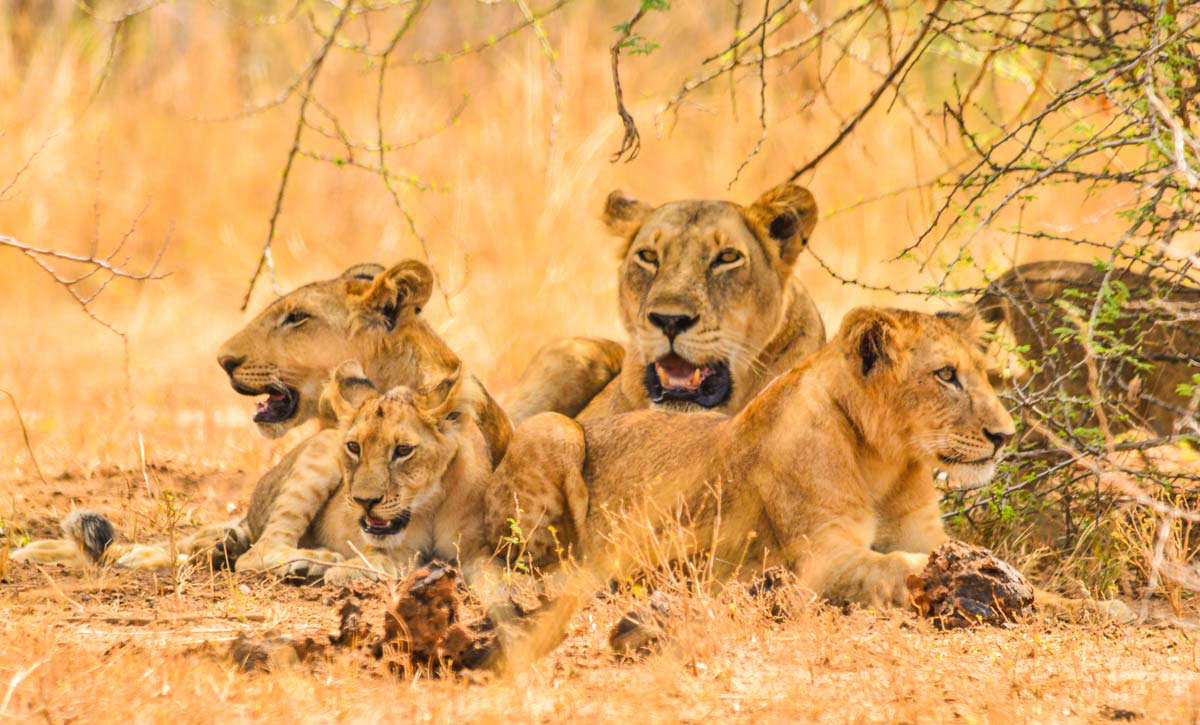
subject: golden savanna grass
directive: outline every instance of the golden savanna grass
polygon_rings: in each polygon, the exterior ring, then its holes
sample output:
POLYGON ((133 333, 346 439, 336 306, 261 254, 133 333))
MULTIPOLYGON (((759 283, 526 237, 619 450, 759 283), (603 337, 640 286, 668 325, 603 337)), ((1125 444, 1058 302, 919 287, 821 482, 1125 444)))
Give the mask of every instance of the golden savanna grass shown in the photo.
MULTIPOLYGON (((16 47, 19 2, 0 10, 0 190, 0 231, 29 245, 79 253, 120 243, 139 270, 166 240, 162 281, 113 283, 95 302, 94 313, 128 334, 128 371, 121 339, 86 316, 27 256, 0 247, 0 387, 12 394, 47 482, 39 480, 13 408, 0 399, 0 579, 7 546, 54 533, 56 520, 79 505, 108 511, 127 535, 143 540, 243 511, 254 479, 299 438, 268 442, 253 432, 250 400, 235 396, 215 362, 217 345, 248 318, 238 309, 261 248, 295 122, 297 100, 234 120, 245 103, 277 96, 315 45, 303 22, 254 30, 237 25, 221 2, 180 1, 153 8, 125 27, 124 44, 106 69, 109 27, 61 3, 16 47)), ((323 632, 335 624, 327 592, 183 570, 157 576, 10 567, 0 590, 0 717, 50 721, 396 720, 515 721, 686 720, 928 722, 1094 721, 1134 714, 1147 722, 1193 719, 1200 700, 1193 637, 1189 632, 1033 622, 1014 629, 940 634, 909 616, 806 605, 780 623, 739 592, 693 594, 677 645, 643 663, 619 664, 607 654, 603 638, 628 601, 598 602, 578 617, 561 650, 513 683, 390 679, 341 661, 248 677, 220 657, 220 645, 242 631, 323 632)), ((431 136, 390 156, 392 168, 429 188, 398 184, 424 244, 415 238, 379 177, 358 169, 297 158, 276 235, 274 260, 281 289, 337 273, 354 262, 428 258, 444 289, 424 311, 453 348, 502 396, 540 343, 565 335, 621 336, 615 308, 617 244, 597 221, 602 200, 615 187, 652 202, 692 197, 750 201, 819 151, 877 84, 890 56, 874 25, 846 42, 853 56, 832 70, 815 59, 767 67, 770 132, 760 152, 727 188, 759 135, 756 72, 720 80, 656 122, 655 110, 731 38, 732 3, 689 3, 647 16, 638 30, 662 47, 621 61, 626 98, 644 136, 641 154, 633 163, 609 163, 622 135, 612 96, 608 48, 633 3, 576 3, 544 19, 554 66, 530 31, 456 61, 397 68, 388 74, 383 119, 391 143, 431 136), (561 110, 557 113, 555 67, 562 76, 561 110)), ((953 76, 973 77, 980 59, 944 48, 916 70, 904 102, 882 104, 806 179, 823 210, 811 250, 840 275, 899 288, 931 285, 942 270, 889 260, 921 231, 942 199, 926 183, 965 155, 936 112, 953 76)), ((435 6, 401 48, 403 57, 461 49, 521 20, 517 4, 460 1, 435 6)), ((353 137, 374 137, 376 73, 362 58, 335 51, 315 90, 353 137)), ((1108 213, 1116 199, 1065 188, 1024 208, 1049 223, 1102 232, 1118 227, 1108 213)), ((797 267, 831 329, 851 306, 898 299, 841 283, 806 253, 797 267)), ((1016 261, 1080 255, 1079 250, 1021 246, 989 231, 971 243, 976 267, 1000 271, 1016 261)), ((1036 87, 1032 68, 1010 68, 981 90, 994 108, 1017 108, 1036 87)), ((252 311, 274 296, 268 279, 250 300, 252 311)), ((103 3, 96 14, 116 17, 128 3, 103 3)), ((901 304, 930 307, 946 303, 906 297, 901 304)), ((377 43, 399 19, 372 28, 377 43)), ((311 148, 334 154, 336 147, 315 139, 311 148)), ((894 19, 916 25, 915 10, 894 19)))

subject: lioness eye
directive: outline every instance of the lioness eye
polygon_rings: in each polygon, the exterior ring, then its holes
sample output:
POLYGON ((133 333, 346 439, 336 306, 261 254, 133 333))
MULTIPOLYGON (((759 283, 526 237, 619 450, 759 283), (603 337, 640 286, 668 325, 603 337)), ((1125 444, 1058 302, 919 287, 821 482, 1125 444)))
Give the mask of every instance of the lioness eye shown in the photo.
POLYGON ((652 265, 656 265, 658 262, 658 255, 652 250, 644 249, 637 252, 638 259, 647 264, 652 265))
POLYGON ((935 374, 938 379, 948 384, 960 386, 956 370, 953 366, 946 366, 935 371, 935 374))
POLYGON ((354 441, 349 441, 345 443, 345 447, 348 453, 356 458, 360 455, 361 451, 360 445, 354 441))
POLYGON ((406 458, 412 454, 415 448, 413 445, 397 445, 393 451, 392 460, 397 461, 406 458))
POLYGON ((743 255, 738 251, 734 249, 725 249, 717 255, 713 262, 712 266, 723 266, 735 263, 740 260, 741 260, 743 255))
POLYGON ((297 310, 293 310, 287 315, 282 322, 282 325, 289 326, 300 325, 312 316, 305 312, 297 310))

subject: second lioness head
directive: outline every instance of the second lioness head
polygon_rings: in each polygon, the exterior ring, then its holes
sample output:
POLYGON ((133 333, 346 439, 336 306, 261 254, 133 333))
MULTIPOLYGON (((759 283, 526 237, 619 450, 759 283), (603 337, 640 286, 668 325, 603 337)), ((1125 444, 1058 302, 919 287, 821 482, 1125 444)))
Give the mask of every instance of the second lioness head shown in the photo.
POLYGON ((680 201, 653 207, 614 191, 608 198, 603 218, 610 230, 628 240, 620 272, 620 306, 622 321, 630 337, 630 356, 625 363, 642 366, 647 397, 653 406, 684 410, 718 408, 729 401, 740 381, 752 372, 757 358, 777 332, 788 301, 788 281, 797 258, 815 226, 817 211, 812 194, 800 186, 785 184, 770 190, 748 207, 725 201, 680 201))

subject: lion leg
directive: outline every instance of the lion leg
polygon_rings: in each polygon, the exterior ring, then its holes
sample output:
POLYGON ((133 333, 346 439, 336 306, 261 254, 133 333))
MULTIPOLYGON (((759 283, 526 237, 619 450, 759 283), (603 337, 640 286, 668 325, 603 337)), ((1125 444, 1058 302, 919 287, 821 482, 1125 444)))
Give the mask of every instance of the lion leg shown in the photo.
POLYGON ((278 485, 278 493, 269 505, 269 512, 258 538, 237 560, 234 571, 273 571, 285 576, 305 578, 323 576, 329 564, 341 562, 344 557, 333 551, 321 549, 300 549, 299 543, 341 483, 341 473, 337 458, 327 447, 314 440, 309 443, 296 459, 285 480, 278 485))
POLYGON ((588 491, 581 474, 587 450, 582 427, 574 421, 560 414, 548 413, 531 419, 517 429, 505 458, 495 472, 485 495, 485 534, 490 545, 505 549, 505 559, 515 568, 551 566, 565 559, 573 547, 578 547, 582 541, 588 504, 588 491))
POLYGON ((9 557, 11 561, 15 562, 37 564, 62 564, 73 567, 83 567, 97 562, 83 553, 74 541, 63 539, 35 540, 12 552, 9 557))
POLYGON ((1126 624, 1131 623, 1137 619, 1137 615, 1121 600, 1098 600, 1090 598, 1068 598, 1034 587, 1034 603, 1039 610, 1052 616, 1070 621, 1093 620, 1126 624))
POLYGON ((795 558, 800 565, 797 573, 801 582, 819 595, 831 600, 872 605, 910 606, 910 599, 907 581, 909 575, 921 573, 928 561, 928 554, 905 551, 878 552, 871 549, 875 528, 866 517, 843 516, 826 525, 813 539, 807 556, 795 558))
POLYGON ((505 408, 516 426, 542 412, 554 412, 570 417, 578 415, 595 396, 599 394, 620 371, 624 356, 624 347, 610 340, 593 338, 567 338, 546 344, 537 351, 513 390, 507 397, 505 408))
POLYGON ((307 579, 324 576, 331 565, 344 561, 345 557, 337 552, 326 549, 305 549, 276 544, 272 546, 261 546, 259 542, 237 560, 235 567, 236 572, 270 573, 286 578, 307 579))

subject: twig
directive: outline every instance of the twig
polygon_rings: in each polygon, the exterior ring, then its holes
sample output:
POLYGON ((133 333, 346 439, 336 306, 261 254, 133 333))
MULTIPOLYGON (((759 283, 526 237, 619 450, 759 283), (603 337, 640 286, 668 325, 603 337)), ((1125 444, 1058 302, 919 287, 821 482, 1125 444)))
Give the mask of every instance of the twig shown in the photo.
POLYGON ((770 0, 764 0, 763 18, 760 24, 761 32, 759 45, 760 57, 759 67, 760 91, 760 134, 754 146, 738 167, 733 178, 728 184, 727 189, 731 189, 743 170, 758 154, 767 136, 767 122, 766 117, 767 109, 766 86, 766 44, 768 22, 770 15, 770 0))
POLYGON ((26 425, 17 403, 11 392, 5 389, 0 389, 0 392, 7 396, 11 404, 20 426, 25 446, 39 478, 44 485, 48 486, 50 485, 43 473, 38 462, 31 443, 26 425))
POLYGON ((938 0, 937 4, 928 14, 916 37, 908 49, 895 64, 885 78, 851 120, 845 125, 834 139, 821 152, 789 177, 789 181, 794 181, 819 163, 837 148, 874 106, 886 90, 908 65, 909 61, 920 47, 926 43, 926 36, 947 0, 938 0))
POLYGON ((614 163, 624 158, 627 163, 633 161, 639 154, 641 145, 640 136, 633 118, 625 107, 619 71, 619 58, 621 49, 632 34, 634 26, 643 18, 647 10, 646 6, 639 0, 638 9, 628 22, 623 24, 621 33, 610 48, 612 73, 617 111, 624 128, 624 134, 620 147, 609 160, 614 163))
POLYGON ((265 266, 271 262, 271 248, 283 202, 284 197, 293 163, 299 151, 303 130, 305 126, 305 115, 314 86, 328 53, 353 4, 347 0, 336 20, 326 40, 314 58, 307 72, 307 82, 302 96, 292 143, 288 152, 272 213, 270 217, 267 236, 254 271, 249 282, 240 310, 244 311, 248 306, 252 292, 265 266))

